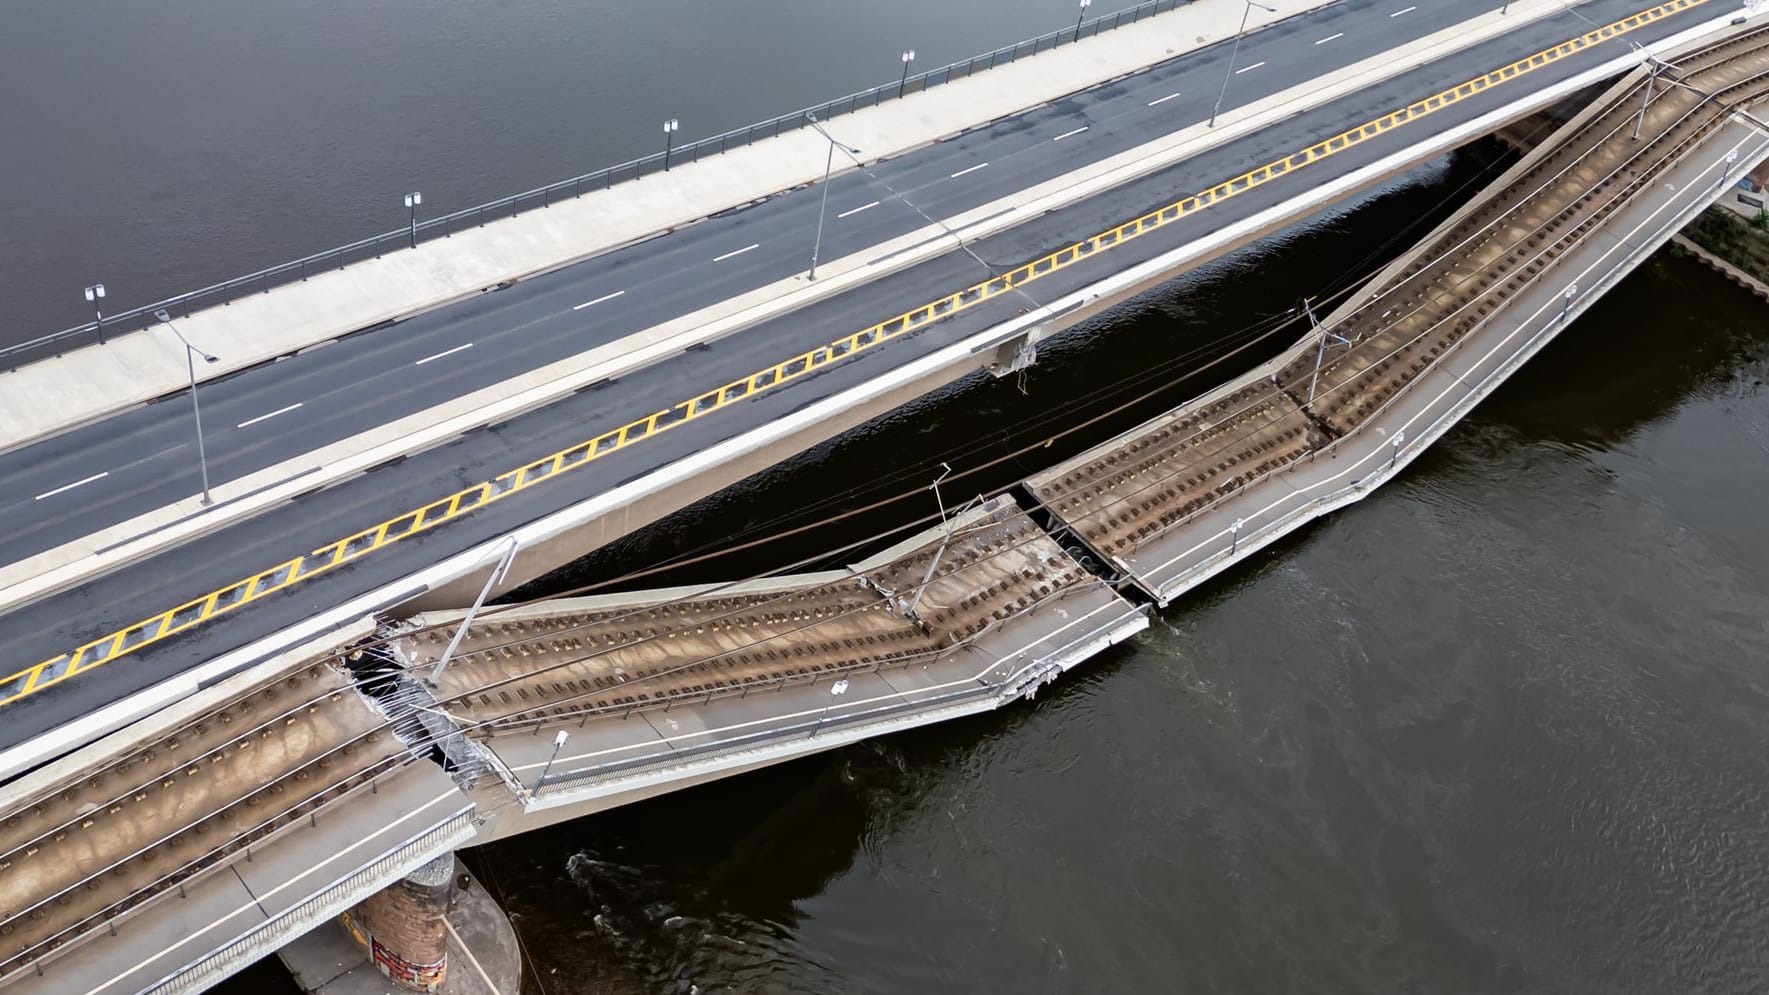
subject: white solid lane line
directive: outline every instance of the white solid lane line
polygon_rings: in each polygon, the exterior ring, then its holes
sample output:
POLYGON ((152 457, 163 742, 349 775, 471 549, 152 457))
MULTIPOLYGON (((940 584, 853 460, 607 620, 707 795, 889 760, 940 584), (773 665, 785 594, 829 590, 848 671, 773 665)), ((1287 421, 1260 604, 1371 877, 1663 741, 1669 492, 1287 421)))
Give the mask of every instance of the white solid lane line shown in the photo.
POLYGON ((1154 106, 1176 98, 1182 95, 1178 92, 1176 92, 1149 102, 1147 106, 1154 106))
POLYGON ((236 428, 241 429, 302 407, 304 402, 297 402, 266 414, 258 416, 237 424, 236 428))
POLYGON ((1052 141, 1060 141, 1064 139, 1088 131, 1090 126, 1083 126, 1054 137, 1052 141))
POLYGON ((438 359, 457 353, 472 347, 473 343, 467 343, 462 345, 424 358, 416 361, 413 365, 423 365, 432 361, 438 359))
POLYGON ((580 310, 591 306, 600 303, 617 298, 626 292, 622 290, 573 306, 573 310, 580 310))
POLYGON ((1410 6, 1394 12, 1387 16, 1391 18, 1397 17, 1413 11, 1417 9, 1416 6, 1410 6))
POLYGON ((105 471, 35 496, 34 500, 42 500, 108 476, 109 472, 105 471))
POLYGON ((1261 68, 1267 63, 1263 60, 1236 70, 1234 71, 1237 75, 1261 68))
POLYGON ((878 200, 865 205, 837 214, 838 219, 843 219, 856 214, 880 205, 878 200))
POLYGON ((980 164, 967 168, 951 174, 950 178, 957 178, 986 167, 989 163, 985 162, 980 164))
POLYGON ((1319 40, 1314 43, 1317 46, 1328 43, 1343 37, 1344 33, 1340 32, 1319 40))
POLYGON ((748 245, 744 248, 715 257, 713 261, 718 262, 749 252, 759 247, 759 243, 748 245))

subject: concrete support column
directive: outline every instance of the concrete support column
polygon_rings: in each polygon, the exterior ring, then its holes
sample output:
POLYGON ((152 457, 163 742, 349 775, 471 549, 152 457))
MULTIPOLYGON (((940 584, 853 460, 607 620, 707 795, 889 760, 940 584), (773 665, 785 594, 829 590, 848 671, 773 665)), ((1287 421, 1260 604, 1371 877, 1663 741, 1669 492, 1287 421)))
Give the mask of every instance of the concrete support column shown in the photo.
POLYGON ((451 852, 420 867, 399 882, 366 899, 341 917, 345 926, 379 971, 401 989, 418 992, 438 992, 447 974, 448 948, 444 918, 449 906, 455 871, 455 858, 451 852))

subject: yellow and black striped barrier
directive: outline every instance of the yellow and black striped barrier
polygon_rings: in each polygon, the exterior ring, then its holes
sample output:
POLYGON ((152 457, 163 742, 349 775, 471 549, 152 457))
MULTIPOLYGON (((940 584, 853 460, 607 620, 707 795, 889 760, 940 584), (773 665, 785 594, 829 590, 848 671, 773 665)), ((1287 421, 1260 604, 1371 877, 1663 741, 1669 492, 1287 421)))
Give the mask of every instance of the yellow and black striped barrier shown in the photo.
POLYGON ((182 632, 262 598, 545 481, 743 399, 769 391, 818 369, 1043 278, 1067 267, 1452 105, 1597 45, 1708 2, 1704 0, 1668 0, 1444 90, 1211 187, 969 287, 602 434, 344 538, 0 679, 0 705, 7 704, 182 632))

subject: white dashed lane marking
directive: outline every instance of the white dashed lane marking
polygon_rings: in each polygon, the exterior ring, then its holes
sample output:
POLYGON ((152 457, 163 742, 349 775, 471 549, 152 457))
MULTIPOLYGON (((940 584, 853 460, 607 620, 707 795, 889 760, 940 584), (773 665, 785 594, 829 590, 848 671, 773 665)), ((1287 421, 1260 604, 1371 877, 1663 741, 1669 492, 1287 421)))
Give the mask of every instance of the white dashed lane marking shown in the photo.
POLYGON ((416 361, 413 365, 423 365, 435 360, 463 351, 472 347, 473 343, 467 343, 460 346, 435 354, 416 361))
POLYGON ((600 303, 617 298, 625 294, 625 290, 620 290, 574 306, 572 310, 581 310, 600 303))
POLYGON ((301 408, 304 402, 297 402, 268 413, 247 420, 236 425, 236 429, 242 429, 285 413, 301 408))
POLYGON ((83 479, 35 496, 34 500, 42 500, 62 493, 108 476, 109 472, 105 471, 83 479))

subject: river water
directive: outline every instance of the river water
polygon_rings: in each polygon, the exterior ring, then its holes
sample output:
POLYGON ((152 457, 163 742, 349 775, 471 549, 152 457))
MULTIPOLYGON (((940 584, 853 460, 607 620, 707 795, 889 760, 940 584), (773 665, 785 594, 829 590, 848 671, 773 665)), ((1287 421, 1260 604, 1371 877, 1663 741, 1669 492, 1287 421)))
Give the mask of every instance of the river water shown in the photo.
MULTIPOLYGON (((531 961, 533 993, 1492 992, 1758 991, 1769 964, 1769 529, 1769 311, 1694 263, 1662 253, 1597 306, 1393 485, 1302 531, 1161 614, 1147 634, 1097 659, 1029 704, 756 773, 482 849, 467 858, 512 912, 531 961)), ((1 122, 14 182, 0 201, 0 277, 8 286, 8 340, 80 320, 78 287, 97 278, 144 299, 394 224, 405 188, 467 203, 647 150, 649 121, 696 106, 714 131, 892 75, 899 46, 916 44, 926 66, 1062 24, 1065 3, 822 0, 793 9, 687 0, 637 4, 267 3, 18 0, 0 37, 1 122)), ((1026 381, 967 382, 604 553, 558 583, 620 573, 914 488, 941 459, 966 469, 1144 393, 1153 395, 1075 435, 954 485, 957 493, 1001 487, 1251 364, 1256 349, 1185 380, 1177 375, 1243 341, 1239 331, 1370 269, 1503 161, 1485 146, 1429 166, 1360 206, 1153 293, 1052 347, 1026 381)), ((745 575, 926 514, 927 496, 648 582, 745 575)), ((264 965, 219 990, 267 995, 288 985, 264 965)))

